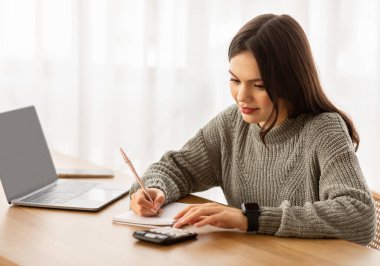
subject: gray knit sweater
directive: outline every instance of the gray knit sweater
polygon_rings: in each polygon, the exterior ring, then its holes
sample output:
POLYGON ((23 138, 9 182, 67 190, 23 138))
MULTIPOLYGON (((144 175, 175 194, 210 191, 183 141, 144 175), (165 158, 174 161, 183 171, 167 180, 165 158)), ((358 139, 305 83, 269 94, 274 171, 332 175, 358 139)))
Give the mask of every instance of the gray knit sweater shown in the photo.
MULTIPOLYGON (((315 238, 341 238, 362 244, 368 244, 374 237, 376 228, 374 204, 361 170, 346 125, 338 113, 325 113, 318 115, 301 115, 293 119, 287 119, 280 125, 269 131, 265 138, 266 147, 260 138, 260 128, 258 124, 249 124, 244 121, 236 105, 233 105, 214 118, 179 150, 167 152, 160 161, 150 166, 143 177, 146 187, 154 187, 162 189, 166 195, 166 203, 174 201, 191 193, 217 186, 221 187, 229 205, 239 208, 242 202, 257 202, 261 208, 261 214, 259 218, 259 233, 290 237, 315 238)), ((138 184, 134 184, 131 189, 131 195, 139 188, 138 184)))

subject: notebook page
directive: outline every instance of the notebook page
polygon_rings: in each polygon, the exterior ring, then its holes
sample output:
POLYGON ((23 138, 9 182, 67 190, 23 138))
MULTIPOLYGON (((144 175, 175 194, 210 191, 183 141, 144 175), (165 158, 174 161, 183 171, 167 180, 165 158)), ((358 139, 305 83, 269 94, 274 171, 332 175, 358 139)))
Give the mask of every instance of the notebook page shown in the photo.
POLYGON ((131 210, 113 217, 113 221, 116 222, 128 224, 132 225, 145 226, 164 226, 173 225, 174 221, 173 217, 180 211, 185 208, 188 204, 176 202, 167 204, 163 208, 163 212, 159 216, 149 217, 141 217, 136 214, 131 210))

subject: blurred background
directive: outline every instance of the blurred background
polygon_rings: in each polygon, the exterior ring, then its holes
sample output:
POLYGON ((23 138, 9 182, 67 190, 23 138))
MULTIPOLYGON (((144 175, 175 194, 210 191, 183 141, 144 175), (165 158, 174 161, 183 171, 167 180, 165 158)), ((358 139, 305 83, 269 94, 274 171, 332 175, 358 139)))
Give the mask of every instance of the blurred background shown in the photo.
MULTIPOLYGON (((257 15, 265 13, 290 14, 301 24, 309 39, 322 83, 326 93, 337 106, 346 112, 354 120, 361 138, 358 155, 364 174, 371 189, 380 191, 380 70, 380 1, 326 0, 319 1, 293 0, 284 1, 234 0, 55 0, 0 0, 0 112, 31 105, 36 106, 50 149, 86 159, 92 162, 107 166, 117 171, 129 173, 120 156, 118 147, 122 146, 135 164, 137 171, 142 174, 149 165, 159 159, 166 150, 179 148, 214 116, 233 102, 229 93, 227 52, 230 41, 243 24, 257 15)), ((223 201, 220 190, 214 189, 205 193, 223 201)))

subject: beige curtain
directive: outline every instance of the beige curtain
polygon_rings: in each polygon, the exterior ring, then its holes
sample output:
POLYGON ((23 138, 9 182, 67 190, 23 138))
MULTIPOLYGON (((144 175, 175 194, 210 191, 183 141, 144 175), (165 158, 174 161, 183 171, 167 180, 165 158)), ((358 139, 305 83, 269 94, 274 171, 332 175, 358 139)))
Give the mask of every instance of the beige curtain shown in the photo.
POLYGON ((300 22, 309 38, 324 88, 333 101, 354 119, 362 140, 358 154, 362 168, 371 187, 380 191, 380 173, 378 152, 380 148, 380 98, 379 63, 380 1, 333 0, 313 1, 170 0, 82 0, 0 0, 0 111, 31 105, 36 106, 51 149, 77 156, 127 172, 118 152, 118 147, 123 146, 141 173, 167 150, 180 148, 201 126, 233 102, 229 94, 227 49, 231 38, 246 21, 261 13, 290 14, 300 22))

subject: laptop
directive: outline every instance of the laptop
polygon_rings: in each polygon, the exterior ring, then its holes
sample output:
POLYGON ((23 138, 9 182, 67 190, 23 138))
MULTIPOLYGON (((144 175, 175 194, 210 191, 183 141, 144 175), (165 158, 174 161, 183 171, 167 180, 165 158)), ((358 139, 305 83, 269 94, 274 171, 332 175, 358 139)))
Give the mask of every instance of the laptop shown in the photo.
POLYGON ((0 114, 0 178, 8 203, 16 205, 51 208, 68 209, 90 211, 97 211, 114 201, 128 193, 128 189, 123 185, 111 182, 98 182, 58 179, 54 165, 34 105, 0 114))

